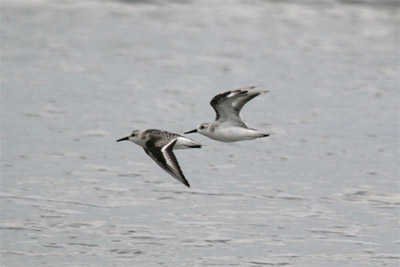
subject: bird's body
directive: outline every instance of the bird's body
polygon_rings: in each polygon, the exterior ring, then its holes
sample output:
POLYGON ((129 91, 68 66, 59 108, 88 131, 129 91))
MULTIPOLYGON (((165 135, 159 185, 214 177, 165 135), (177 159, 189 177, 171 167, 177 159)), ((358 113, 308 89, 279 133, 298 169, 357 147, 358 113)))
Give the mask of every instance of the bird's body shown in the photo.
POLYGON ((204 131, 197 131, 200 133, 212 139, 223 142, 233 142, 245 140, 252 140, 257 138, 266 136, 265 134, 258 131, 254 129, 237 126, 231 126, 222 124, 222 125, 216 122, 209 124, 207 128, 200 129, 204 131))
POLYGON ((128 136, 117 140, 117 142, 122 141, 131 141, 143 148, 147 155, 148 155, 162 168, 168 173, 188 187, 190 186, 184 175, 174 154, 173 149, 199 148, 203 145, 195 141, 180 135, 166 131, 154 129, 148 129, 146 130, 135 130, 128 136))
POLYGON ((250 140, 269 136, 269 134, 261 132, 248 126, 240 116, 240 111, 247 102, 259 95, 269 91, 248 91, 255 88, 254 86, 251 87, 244 88, 228 91, 217 95, 211 100, 210 104, 214 109, 216 113, 216 118, 214 122, 202 123, 196 129, 186 132, 185 134, 197 132, 206 136, 212 139, 224 142, 233 142, 245 140, 250 140))

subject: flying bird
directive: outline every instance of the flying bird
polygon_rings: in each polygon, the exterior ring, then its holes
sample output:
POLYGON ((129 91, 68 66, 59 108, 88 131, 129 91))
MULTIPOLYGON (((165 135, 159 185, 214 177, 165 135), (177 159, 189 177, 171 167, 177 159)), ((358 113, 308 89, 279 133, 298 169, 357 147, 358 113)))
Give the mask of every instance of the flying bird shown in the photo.
POLYGON ((224 142, 234 142, 244 140, 250 140, 269 136, 269 134, 261 132, 248 126, 240 116, 240 111, 247 102, 261 94, 267 93, 269 91, 250 91, 256 87, 252 86, 250 87, 242 88, 225 92, 217 95, 211 100, 210 104, 216 112, 216 117, 214 122, 201 123, 196 129, 184 133, 187 134, 197 132, 212 139, 224 142))
POLYGON ((117 142, 124 141, 130 141, 142 147, 146 153, 148 155, 164 170, 176 179, 188 187, 190 187, 190 185, 186 179, 173 152, 174 149, 201 148, 201 144, 195 141, 180 135, 166 131, 154 129, 149 129, 145 130, 135 130, 128 136, 117 140, 117 142))

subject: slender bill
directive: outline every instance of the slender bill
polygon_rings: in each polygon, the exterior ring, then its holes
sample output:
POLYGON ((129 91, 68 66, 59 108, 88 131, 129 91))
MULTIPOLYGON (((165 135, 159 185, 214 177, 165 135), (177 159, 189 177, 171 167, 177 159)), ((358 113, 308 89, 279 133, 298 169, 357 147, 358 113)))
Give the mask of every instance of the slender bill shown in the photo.
POLYGON ((195 133, 197 132, 197 129, 196 129, 189 131, 184 133, 184 134, 195 133))
POLYGON ((117 140, 116 142, 124 141, 128 141, 129 140, 129 136, 122 138, 117 140))

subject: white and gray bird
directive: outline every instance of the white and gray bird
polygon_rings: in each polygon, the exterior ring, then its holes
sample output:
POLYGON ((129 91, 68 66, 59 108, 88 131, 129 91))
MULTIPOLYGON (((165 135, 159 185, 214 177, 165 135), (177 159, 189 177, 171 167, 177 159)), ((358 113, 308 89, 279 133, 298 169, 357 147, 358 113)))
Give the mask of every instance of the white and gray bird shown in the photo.
POLYGON ((255 88, 255 86, 242 88, 225 92, 217 95, 211 100, 210 104, 214 109, 216 113, 216 117, 214 122, 201 123, 196 129, 184 133, 187 134, 197 132, 212 139, 224 142, 234 142, 244 140, 250 140, 269 136, 269 134, 261 132, 248 126, 243 120, 240 115, 240 111, 247 102, 261 94, 269 92, 267 91, 249 91, 255 88))
POLYGON ((195 141, 180 135, 166 131, 154 129, 148 129, 146 130, 135 130, 128 136, 117 140, 117 142, 124 141, 130 141, 142 147, 146 153, 148 155, 164 170, 176 179, 188 187, 190 186, 184 175, 174 154, 172 149, 201 148, 201 144, 195 141))

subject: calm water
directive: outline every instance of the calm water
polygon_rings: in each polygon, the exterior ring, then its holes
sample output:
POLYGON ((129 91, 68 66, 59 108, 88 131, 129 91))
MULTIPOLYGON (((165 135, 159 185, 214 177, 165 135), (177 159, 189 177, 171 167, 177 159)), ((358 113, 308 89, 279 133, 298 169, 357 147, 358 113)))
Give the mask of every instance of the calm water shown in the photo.
POLYGON ((399 262, 399 79, 399 17, 397 1, 268 1, 232 1, 228 4, 210 1, 172 1, 168 4, 158 1, 22 1, 4 0, 1 6, 1 115, 1 266, 358 266, 396 266, 399 262), (214 114, 208 102, 218 92, 248 85, 256 85, 271 92, 255 99, 246 106, 242 115, 251 126, 273 133, 269 138, 230 144, 220 143, 195 134, 190 137, 206 145, 200 150, 178 150, 176 154, 192 188, 186 188, 160 169, 137 145, 114 142, 134 129, 157 128, 180 133, 194 128, 198 123, 213 120, 214 114))

